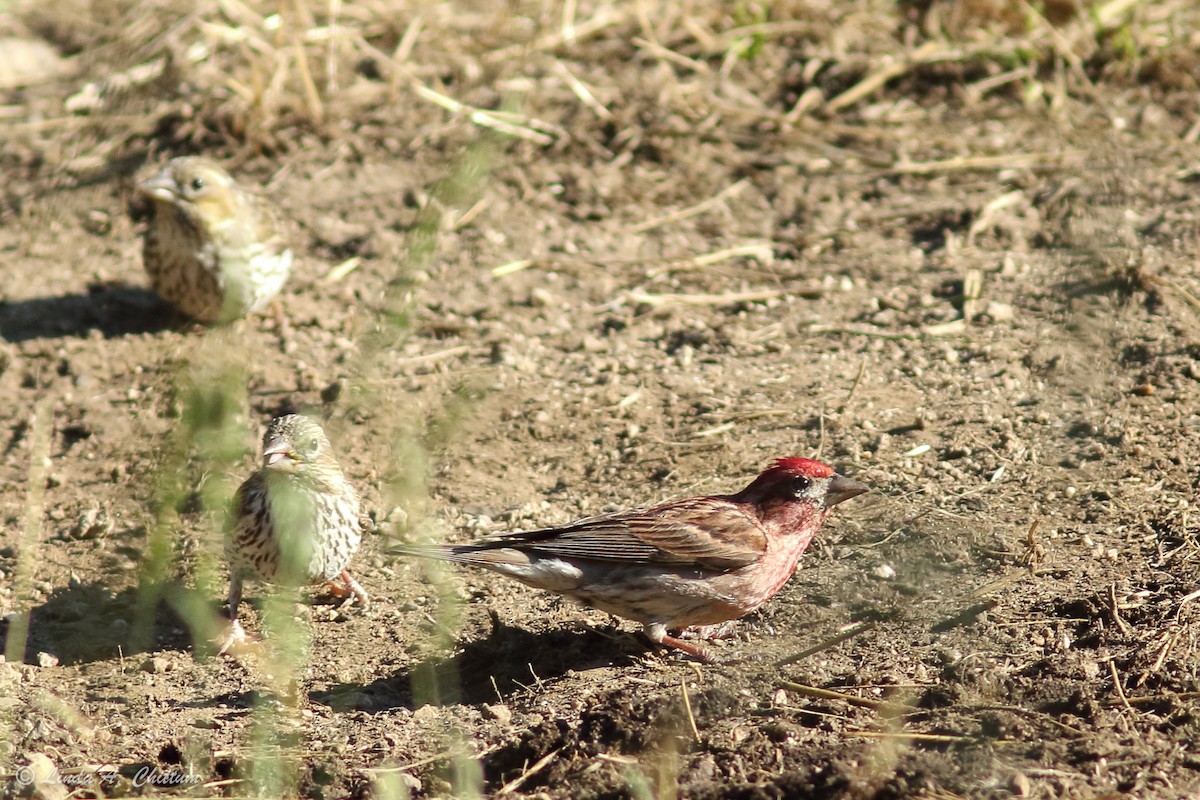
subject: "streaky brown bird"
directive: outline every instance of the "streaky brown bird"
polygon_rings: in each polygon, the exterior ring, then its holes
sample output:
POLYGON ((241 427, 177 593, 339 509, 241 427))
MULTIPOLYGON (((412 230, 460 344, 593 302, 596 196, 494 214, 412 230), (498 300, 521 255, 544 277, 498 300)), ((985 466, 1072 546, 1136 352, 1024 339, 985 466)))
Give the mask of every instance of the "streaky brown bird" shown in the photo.
POLYGON ((293 414, 273 418, 263 437, 263 465, 241 485, 234 497, 233 512, 226 532, 225 549, 231 572, 227 606, 231 629, 221 648, 221 653, 246 636, 237 619, 244 581, 251 578, 288 586, 313 585, 328 582, 335 593, 344 598, 352 594, 364 607, 370 603, 367 593, 346 569, 362 540, 359 495, 346 479, 321 426, 310 418, 293 414))
POLYGON ((143 261, 152 286, 159 296, 188 316, 203 323, 226 323, 258 311, 276 296, 289 277, 293 260, 281 214, 263 197, 237 184, 225 170, 209 159, 198 157, 178 157, 168 162, 161 171, 137 185, 138 197, 150 199, 150 218, 144 234, 143 261))

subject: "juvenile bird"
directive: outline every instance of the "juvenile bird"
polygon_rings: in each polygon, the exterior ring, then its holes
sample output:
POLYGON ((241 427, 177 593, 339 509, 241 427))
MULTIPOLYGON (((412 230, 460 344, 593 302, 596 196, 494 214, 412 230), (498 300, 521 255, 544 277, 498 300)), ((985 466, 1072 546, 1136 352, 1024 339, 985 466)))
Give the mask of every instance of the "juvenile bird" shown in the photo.
POLYGON ((235 494, 232 517, 226 533, 225 549, 232 573, 227 605, 232 628, 221 649, 222 653, 245 636, 237 619, 244 579, 251 578, 286 585, 302 585, 328 582, 336 594, 343 597, 353 594, 364 607, 370 602, 367 593, 346 569, 361 542, 360 503, 357 493, 346 480, 320 424, 299 414, 273 418, 263 438, 263 466, 247 479, 235 494), (332 583, 339 578, 344 586, 332 583))
POLYGON ((173 158, 160 172, 137 185, 138 196, 150 199, 151 218, 144 235, 143 250, 144 265, 155 292, 181 312, 203 323, 225 323, 259 310, 279 292, 289 275, 294 255, 287 245, 284 227, 278 213, 264 199, 237 185, 228 173, 212 161, 198 157, 173 158))
POLYGON ((562 527, 498 535, 472 544, 394 547, 391 551, 487 568, 533 587, 561 593, 584 604, 641 623, 651 641, 677 648, 702 660, 711 660, 705 649, 677 638, 681 630, 707 639, 718 631, 711 628, 749 614, 778 592, 794 572, 801 557, 833 506, 868 490, 864 485, 838 474, 826 464, 803 458, 780 458, 737 494, 688 498, 648 508, 589 517, 562 527))

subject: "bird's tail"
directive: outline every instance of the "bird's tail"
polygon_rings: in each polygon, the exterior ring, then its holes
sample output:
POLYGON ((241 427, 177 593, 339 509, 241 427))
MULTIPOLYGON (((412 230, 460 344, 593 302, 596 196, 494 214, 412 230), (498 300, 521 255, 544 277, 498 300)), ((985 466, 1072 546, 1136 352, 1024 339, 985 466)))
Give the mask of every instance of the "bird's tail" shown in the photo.
POLYGON ((515 563, 528 563, 528 557, 509 548, 499 548, 477 545, 443 545, 397 544, 384 549, 384 553, 388 555, 414 556, 449 562, 460 563, 491 568, 495 569, 499 566, 509 566, 515 563))

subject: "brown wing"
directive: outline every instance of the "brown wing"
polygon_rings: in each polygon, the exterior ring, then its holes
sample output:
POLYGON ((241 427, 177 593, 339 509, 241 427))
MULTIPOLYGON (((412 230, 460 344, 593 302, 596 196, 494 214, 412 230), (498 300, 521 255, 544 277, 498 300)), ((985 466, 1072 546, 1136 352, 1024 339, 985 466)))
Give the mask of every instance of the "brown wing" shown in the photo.
POLYGON ((564 527, 501 535, 475 545, 481 548, 509 547, 559 556, 602 561, 645 562, 723 570, 735 569, 751 563, 762 556, 766 548, 766 535, 756 517, 743 507, 724 500, 699 498, 655 508, 586 518, 564 527))

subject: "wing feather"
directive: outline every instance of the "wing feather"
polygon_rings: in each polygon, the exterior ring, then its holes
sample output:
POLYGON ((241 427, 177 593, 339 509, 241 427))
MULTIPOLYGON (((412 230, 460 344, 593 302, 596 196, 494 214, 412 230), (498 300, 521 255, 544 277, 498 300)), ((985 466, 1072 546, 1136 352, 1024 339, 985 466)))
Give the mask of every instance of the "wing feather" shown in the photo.
POLYGON ((582 519, 565 527, 498 535, 472 546, 482 548, 506 547, 563 557, 615 562, 635 562, 729 570, 748 565, 762 556, 766 549, 766 534, 756 516, 747 507, 721 499, 702 498, 680 503, 582 519))

